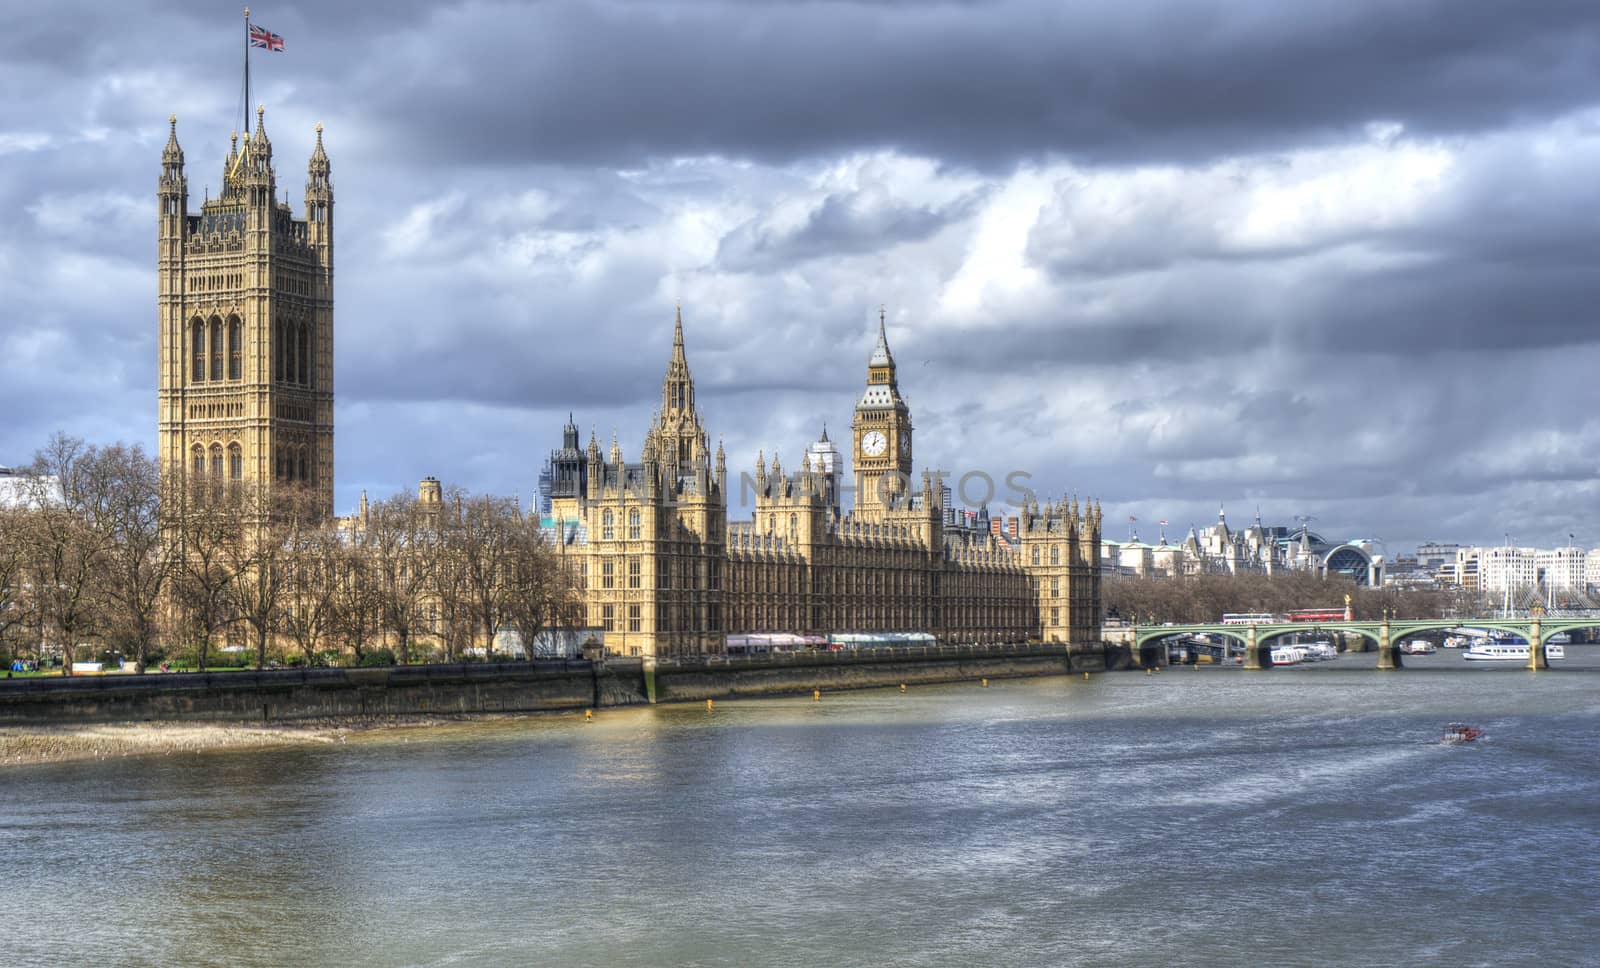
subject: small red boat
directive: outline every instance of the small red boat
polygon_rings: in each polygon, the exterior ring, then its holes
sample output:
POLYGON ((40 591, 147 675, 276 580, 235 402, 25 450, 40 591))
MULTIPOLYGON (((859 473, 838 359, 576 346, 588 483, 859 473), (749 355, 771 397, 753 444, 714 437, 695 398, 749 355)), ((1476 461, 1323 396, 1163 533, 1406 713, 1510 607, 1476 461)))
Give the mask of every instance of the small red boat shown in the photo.
POLYGON ((1484 736, 1485 732, 1482 728, 1462 723, 1451 723, 1446 727, 1441 741, 1448 743, 1468 743, 1476 741, 1484 736))

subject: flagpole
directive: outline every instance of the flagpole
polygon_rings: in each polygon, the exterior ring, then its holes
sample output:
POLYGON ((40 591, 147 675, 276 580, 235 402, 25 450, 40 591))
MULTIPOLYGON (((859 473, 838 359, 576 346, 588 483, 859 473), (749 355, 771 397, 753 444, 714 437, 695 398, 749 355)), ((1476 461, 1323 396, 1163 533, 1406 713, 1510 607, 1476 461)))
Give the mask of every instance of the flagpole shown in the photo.
POLYGON ((245 6, 244 11, 245 40, 244 51, 244 101, 243 105, 244 125, 244 132, 248 140, 250 129, 249 117, 250 113, 250 85, 249 62, 250 36, 248 17, 251 11, 245 6))

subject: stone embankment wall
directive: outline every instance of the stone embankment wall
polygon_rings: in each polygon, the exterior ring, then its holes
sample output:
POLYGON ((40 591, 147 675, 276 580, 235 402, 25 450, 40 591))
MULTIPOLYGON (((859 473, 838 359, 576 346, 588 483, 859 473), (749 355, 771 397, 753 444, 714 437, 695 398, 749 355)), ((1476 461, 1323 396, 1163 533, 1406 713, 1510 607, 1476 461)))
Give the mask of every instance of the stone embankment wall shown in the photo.
POLYGON ((793 653, 751 657, 713 657, 645 662, 645 693, 655 701, 668 702, 887 687, 995 678, 1033 677, 1106 670, 1106 654, 1100 646, 1072 648, 1058 645, 1009 647, 953 646, 838 653, 793 653))
POLYGON ((58 679, 0 680, 0 724, 35 724, 53 722, 107 722, 147 720, 260 721, 581 709, 593 705, 599 677, 591 662, 550 663, 478 664, 245 672, 87 676, 58 679))
POLYGON ((642 703, 841 690, 994 678, 1040 676, 1105 670, 1111 657, 1099 644, 1090 646, 938 647, 861 652, 667 660, 613 659, 596 663, 579 660, 526 663, 440 665, 358 669, 319 669, 213 673, 86 676, 67 678, 0 680, 0 725, 145 721, 279 721, 571 710, 642 703))

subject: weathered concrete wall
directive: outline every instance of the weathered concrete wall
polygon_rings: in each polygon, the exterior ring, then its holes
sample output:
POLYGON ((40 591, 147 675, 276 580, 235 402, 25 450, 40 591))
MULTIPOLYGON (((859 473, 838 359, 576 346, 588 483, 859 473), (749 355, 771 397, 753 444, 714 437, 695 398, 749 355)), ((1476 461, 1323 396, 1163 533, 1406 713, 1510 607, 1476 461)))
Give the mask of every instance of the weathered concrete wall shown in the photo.
POLYGON ((418 666, 360 669, 327 669, 0 680, 0 724, 165 720, 254 721, 569 710, 656 701, 665 702, 932 683, 1104 671, 1109 664, 1105 648, 1056 645, 803 654, 649 662, 633 659, 557 662, 418 666))

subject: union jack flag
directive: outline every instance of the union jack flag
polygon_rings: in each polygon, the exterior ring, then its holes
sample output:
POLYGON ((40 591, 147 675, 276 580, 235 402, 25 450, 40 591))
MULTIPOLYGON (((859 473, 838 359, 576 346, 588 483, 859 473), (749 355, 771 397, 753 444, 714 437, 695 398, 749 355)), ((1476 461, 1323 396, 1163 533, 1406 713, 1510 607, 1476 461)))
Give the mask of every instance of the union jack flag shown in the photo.
POLYGON ((282 37, 254 24, 249 24, 248 29, 250 46, 276 52, 284 51, 284 42, 282 37))

